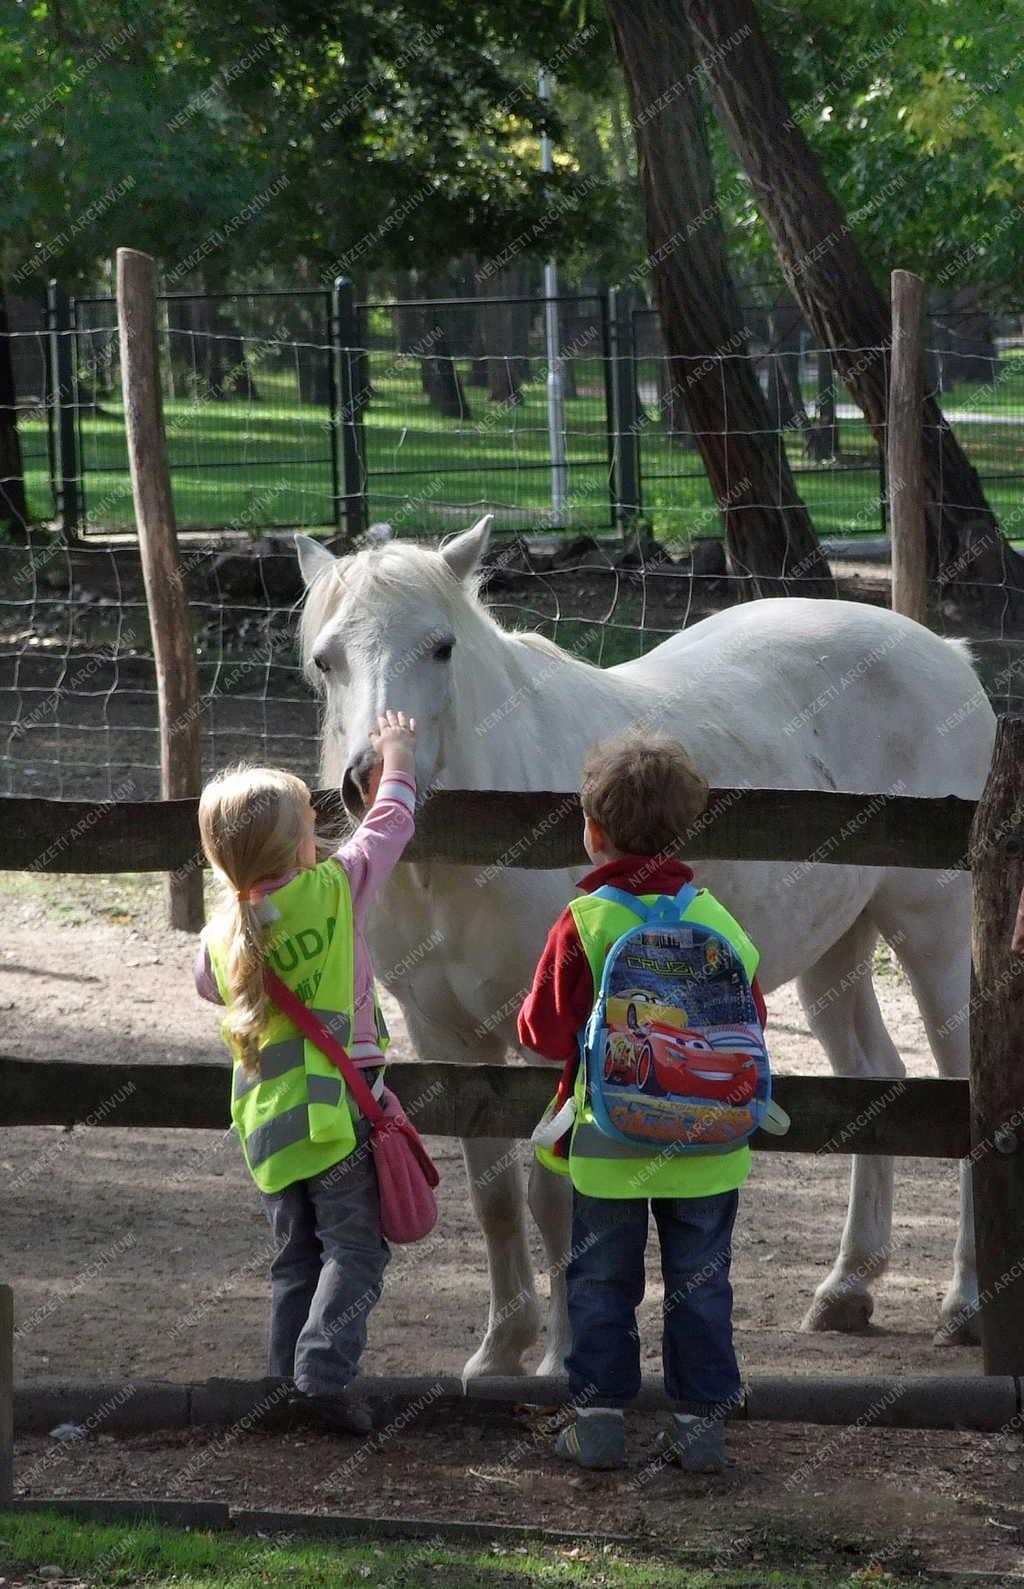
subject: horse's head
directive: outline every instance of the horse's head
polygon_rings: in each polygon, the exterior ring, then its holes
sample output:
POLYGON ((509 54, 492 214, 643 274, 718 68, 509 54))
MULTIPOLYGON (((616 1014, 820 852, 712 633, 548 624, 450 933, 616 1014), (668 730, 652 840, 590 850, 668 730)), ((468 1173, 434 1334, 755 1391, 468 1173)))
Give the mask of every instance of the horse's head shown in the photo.
POLYGON ((373 759, 368 737, 385 707, 405 710, 417 720, 417 786, 424 794, 432 782, 440 759, 442 718, 450 695, 457 648, 477 607, 475 600, 476 573, 489 538, 491 514, 436 551, 397 540, 338 559, 308 535, 295 536, 300 567, 307 590, 301 625, 302 661, 309 678, 325 697, 326 767, 339 782, 343 799, 351 813, 360 815, 373 759))

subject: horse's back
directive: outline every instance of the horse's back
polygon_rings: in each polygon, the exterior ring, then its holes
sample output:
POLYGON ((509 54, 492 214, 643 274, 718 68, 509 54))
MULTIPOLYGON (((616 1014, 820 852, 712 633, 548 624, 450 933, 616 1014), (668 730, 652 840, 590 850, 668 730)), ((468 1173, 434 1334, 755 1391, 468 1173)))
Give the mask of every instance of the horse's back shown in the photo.
POLYGON ((737 730, 762 770, 749 781, 766 785, 885 790, 902 784, 903 792, 977 795, 990 758, 995 719, 965 645, 950 642, 900 614, 859 603, 807 598, 762 599, 730 608, 672 636, 641 658, 610 671, 662 700, 678 700, 680 732, 697 753, 704 738, 713 764, 717 742, 726 751, 719 728, 734 746, 737 730))

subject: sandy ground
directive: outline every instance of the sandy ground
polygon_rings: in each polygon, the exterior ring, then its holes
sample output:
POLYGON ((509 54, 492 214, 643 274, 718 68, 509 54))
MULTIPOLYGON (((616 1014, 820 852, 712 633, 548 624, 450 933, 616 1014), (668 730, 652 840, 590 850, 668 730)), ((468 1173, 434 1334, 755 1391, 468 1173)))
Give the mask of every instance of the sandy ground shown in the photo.
MULTIPOLYGON (((267 1302, 267 1235, 258 1201, 233 1138, 212 1132, 18 1128, 0 1133, 0 1169, 3 1175, 3 1273, 16 1289, 18 1374, 190 1379, 262 1373, 267 1302)), ((903 1160, 897 1178, 894 1263, 878 1292, 874 1323, 862 1336, 799 1334, 799 1320, 837 1248, 847 1201, 848 1159, 759 1153, 741 1208, 734 1269, 738 1350, 746 1371, 973 1372, 979 1367, 976 1349, 935 1349, 930 1340, 949 1269, 956 1212, 956 1167, 947 1161, 903 1160)), ((0 973, 2 1051, 18 1056, 170 1063, 217 1056, 216 1016, 191 990, 194 941, 160 926, 160 885, 154 878, 48 879, 8 873, 2 884, 5 926, 0 973)), ((421 1248, 395 1250, 383 1302, 371 1318, 367 1373, 457 1372, 479 1340, 487 1308, 484 1247, 470 1210, 458 1143, 440 1138, 430 1144, 443 1174, 440 1237, 421 1248)), ((808 1073, 827 1069, 790 988, 770 998, 773 1057, 778 1069, 808 1073)), ((883 1010, 912 1075, 932 1072, 922 1030, 906 984, 890 966, 877 978, 883 1010)), ((647 1370, 657 1369, 660 1283, 652 1244, 650 1282, 641 1318, 647 1370)), ((388 1008, 396 1056, 411 1057, 400 1013, 388 1008)))
MULTIPOLYGON (((395 1517, 444 1517, 582 1530, 623 1534, 654 1547, 697 1547, 724 1564, 761 1567, 824 1558, 843 1561, 867 1583, 918 1564, 990 1569, 1000 1576, 1024 1568, 1021 1436, 774 1425, 737 1426, 731 1435, 732 1468, 722 1480, 686 1479, 653 1465, 653 1420, 632 1420, 629 1470, 615 1475, 568 1474, 550 1454, 548 1434, 526 1415, 453 1427, 426 1411, 360 1445, 313 1432, 272 1435, 236 1430, 116 1438, 102 1433, 69 1444, 34 1436, 16 1444, 18 1493, 204 1496, 242 1505, 395 1517)), ((16 1288, 18 1375, 187 1380, 262 1373, 267 1302, 265 1225, 234 1140, 225 1133, 16 1127, 0 1133, 3 1203, 1 1272, 16 1288)), ((800 1335, 800 1316, 834 1255, 846 1207, 847 1160, 760 1153, 743 1200, 734 1267, 738 1350, 747 1372, 934 1373, 980 1371, 976 1349, 935 1349, 930 1340, 950 1261, 956 1209, 956 1167, 943 1161, 903 1161, 897 1180, 895 1264, 878 1293, 875 1323, 863 1336, 800 1335)), ((160 885, 150 878, 48 879, 10 874, 1 881, 5 926, 0 973, 1 1048, 10 1055, 170 1063, 216 1056, 215 1015, 191 991, 193 942, 160 926, 160 885)), ((457 1372, 479 1339, 488 1301, 483 1245, 469 1209, 458 1144, 440 1138, 430 1144, 443 1172, 440 1238, 394 1254, 382 1302, 371 1318, 367 1373, 457 1372)), ((779 1070, 822 1072, 826 1067, 790 988, 770 998, 772 1047, 779 1070)), ((877 976, 883 1010, 912 1074, 929 1074, 930 1060, 908 986, 889 964, 877 976)), ((653 1253, 641 1325, 647 1372, 657 1370, 660 1285, 653 1253)), ((409 1055, 397 1008, 387 1010, 399 1055, 409 1055)))

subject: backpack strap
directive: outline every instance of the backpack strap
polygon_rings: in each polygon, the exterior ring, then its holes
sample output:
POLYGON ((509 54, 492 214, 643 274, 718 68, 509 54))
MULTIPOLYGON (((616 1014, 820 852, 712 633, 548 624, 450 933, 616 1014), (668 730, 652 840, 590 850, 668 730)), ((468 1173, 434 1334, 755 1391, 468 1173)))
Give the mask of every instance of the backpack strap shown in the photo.
POLYGON ((599 897, 621 905, 645 921, 652 917, 661 920, 678 920, 683 916, 700 891, 691 884, 684 884, 674 896, 664 896, 654 906, 648 906, 636 895, 610 885, 604 885, 593 891, 592 897, 599 897))
POLYGON ((699 892, 697 888, 690 884, 685 884, 673 895, 662 895, 650 909, 648 921, 668 924, 678 924, 699 892))
POLYGON ((598 897, 623 906, 645 922, 652 908, 647 905, 637 896, 625 890, 617 888, 612 885, 603 885, 593 891, 592 897, 598 897))

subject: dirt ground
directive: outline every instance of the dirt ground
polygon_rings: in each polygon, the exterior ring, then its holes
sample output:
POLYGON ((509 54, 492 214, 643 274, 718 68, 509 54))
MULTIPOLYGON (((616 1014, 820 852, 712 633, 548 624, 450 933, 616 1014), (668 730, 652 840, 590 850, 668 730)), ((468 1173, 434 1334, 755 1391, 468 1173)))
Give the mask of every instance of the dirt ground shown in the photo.
MULTIPOLYGON (((530 1422, 452 1429, 425 1415, 360 1447, 311 1432, 294 1436, 203 1432, 116 1440, 102 1434, 68 1445, 36 1436, 18 1442, 16 1479, 21 1493, 206 1495, 240 1504, 389 1516, 453 1516, 565 1528, 567 1499, 591 1529, 724 1550, 733 1563, 834 1556, 871 1571, 922 1562, 1008 1571, 1024 1566, 1020 1436, 738 1425, 731 1436, 734 1466, 720 1486, 651 1469, 654 1424, 636 1419, 631 1470, 622 1476, 566 1475, 530 1422)), ((233 1137, 210 1132, 95 1129, 11 1128, 0 1134, 3 1205, 2 1272, 15 1288, 17 1376, 187 1380, 262 1374, 267 1305, 267 1240, 262 1215, 233 1137)), ((800 1317, 835 1253, 846 1208, 847 1159, 759 1153, 741 1208, 734 1269, 737 1346, 745 1373, 979 1373, 977 1350, 933 1348, 931 1338, 950 1263, 956 1212, 956 1166, 944 1161, 902 1161, 897 1178, 894 1264, 878 1291, 875 1320, 864 1335, 800 1334, 800 1317)), ((217 1056, 216 1016, 191 990, 194 942, 161 926, 161 884, 154 878, 53 878, 8 873, 0 882, 5 928, 0 973, 2 1051, 16 1056, 173 1063, 217 1056)), ((363 1366, 368 1374, 457 1373, 479 1339, 488 1300, 483 1244, 469 1208, 458 1144, 439 1138, 429 1144, 442 1170, 440 1240, 394 1253, 363 1366)), ((773 1056, 779 1071, 822 1072, 827 1069, 790 987, 769 998, 773 1056)), ((887 960, 877 976, 882 1008, 912 1075, 931 1073, 926 1043, 907 984, 887 960)), ((652 1249, 648 1295, 640 1315, 646 1372, 657 1372, 660 1282, 652 1249)), ((397 1057, 412 1057, 397 1007, 388 1006, 397 1057)))
MULTIPOLYGON (((0 1135, 0 1168, 4 1178, 3 1267, 16 1292, 18 1374, 188 1379, 261 1373, 267 1301, 265 1224, 234 1137, 208 1132, 81 1129, 69 1134, 57 1127, 7 1129, 0 1135)), ((750 1373, 786 1371, 961 1373, 979 1368, 975 1349, 934 1349, 931 1338, 950 1264, 956 1213, 956 1166, 943 1160, 903 1160, 897 1178, 894 1265, 879 1290, 874 1321, 864 1335, 799 1334, 800 1318, 837 1248, 846 1206, 847 1158, 758 1153, 738 1224, 734 1272, 736 1329, 742 1365, 750 1373)), ((1 884, 5 925, 0 977, 3 1052, 18 1056, 167 1063, 215 1057, 219 1049, 215 1012, 196 997, 190 981, 195 942, 160 925, 161 888, 156 878, 45 878, 8 873, 1 884)), ((487 1285, 483 1243, 470 1210, 458 1143, 439 1138, 430 1144, 443 1174, 441 1241, 394 1252, 384 1300, 371 1319, 367 1373, 457 1372, 477 1343, 486 1313, 487 1285)), ((782 989, 769 999, 773 1058, 779 1071, 825 1072, 825 1060, 809 1033, 792 989, 782 989)), ((877 979, 884 1012, 912 1074, 930 1074, 930 1061, 916 1010, 903 978, 887 963, 877 979)), ((660 1284, 652 1246, 650 1284, 642 1315, 647 1369, 657 1369, 660 1284)), ((397 1006, 387 1010, 396 1057, 412 1057, 397 1006)))
POLYGON ((761 1568, 750 1583, 768 1583, 762 1571, 823 1559, 842 1562, 860 1583, 882 1585, 917 1567, 988 1570, 997 1589, 1024 1566, 1024 1506, 1021 1501, 1019 1438, 956 1433, 801 1427, 787 1424, 737 1426, 730 1434, 731 1467, 720 1479, 684 1476, 659 1464, 655 1451, 655 1422, 639 1416, 629 1422, 628 1468, 611 1474, 582 1474, 553 1458, 547 1424, 524 1409, 489 1426, 443 1423, 428 1413, 381 1427, 366 1443, 315 1433, 269 1436, 230 1429, 116 1439, 103 1435, 65 1445, 41 1436, 17 1443, 18 1489, 26 1493, 219 1499, 237 1507, 346 1514, 381 1518, 448 1519, 577 1532, 583 1560, 596 1534, 623 1536, 657 1550, 682 1549, 709 1555, 714 1565, 761 1568))

